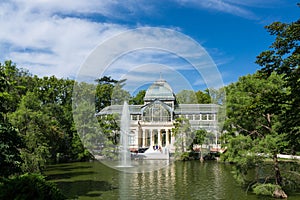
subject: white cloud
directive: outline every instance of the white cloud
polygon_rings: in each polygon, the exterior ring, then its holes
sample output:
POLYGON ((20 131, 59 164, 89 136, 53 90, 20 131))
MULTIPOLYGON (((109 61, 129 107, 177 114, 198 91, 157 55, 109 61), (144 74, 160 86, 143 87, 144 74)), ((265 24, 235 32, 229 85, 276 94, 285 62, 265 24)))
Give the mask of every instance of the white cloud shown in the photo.
MULTIPOLYGON (((54 0, 13 0, 0 3, 0 22, 2 31, 0 33, 0 44, 0 60, 11 59, 21 67, 28 68, 34 74, 45 76, 55 75, 59 77, 75 77, 81 65, 94 48, 100 43, 115 35, 128 29, 128 27, 112 23, 94 22, 85 17, 88 15, 98 14, 113 18, 131 14, 115 13, 119 9, 124 9, 131 12, 153 11, 154 7, 141 1, 143 3, 136 3, 132 1, 121 2, 117 1, 102 1, 94 0, 88 1, 80 0, 74 1, 68 0, 64 1, 54 0)), ((129 71, 134 67, 146 63, 158 63, 170 66, 176 71, 194 69, 190 65, 182 61, 172 61, 176 55, 158 55, 156 51, 149 51, 147 55, 142 52, 130 55, 122 59, 111 68, 111 75, 120 77, 129 71)), ((180 51, 182 57, 188 57, 193 61, 194 52, 190 45, 185 45, 184 40, 177 40, 175 44, 170 42, 172 38, 164 37, 166 32, 162 32, 158 29, 151 35, 145 35, 141 34, 142 37, 134 37, 139 41, 131 41, 129 37, 128 40, 124 45, 132 45, 139 43, 148 42, 143 37, 152 37, 149 41, 155 41, 156 44, 170 44, 169 47, 175 51, 180 51), (188 51, 188 55, 183 53, 188 51)), ((144 69, 143 74, 140 74, 143 80, 152 81, 156 79, 155 74, 160 73, 144 69)), ((199 66, 206 66, 207 59, 200 63, 199 59, 194 61, 199 66)), ((118 49, 118 44, 114 46, 118 49)), ((198 56, 201 56, 198 51, 198 56)))
POLYGON ((257 16, 252 12, 248 9, 245 8, 239 4, 235 4, 237 3, 235 1, 219 0, 207 0, 203 1, 195 0, 178 0, 176 1, 185 6, 191 7, 192 6, 197 6, 197 7, 211 10, 215 10, 226 13, 242 17, 250 19, 257 19, 257 16))
POLYGON ((161 78, 165 79, 171 86, 174 91, 177 92, 183 89, 192 89, 191 83, 186 78, 183 73, 181 73, 175 69, 171 66, 157 63, 147 63, 149 64, 144 64, 136 66, 130 71, 126 73, 122 74, 121 79, 127 79, 126 84, 124 88, 131 93, 135 93, 137 89, 144 85, 151 84, 158 79, 161 78))
POLYGON ((186 80, 190 86, 189 88, 194 87, 197 79, 203 78, 206 88, 213 88, 223 86, 219 71, 203 47, 190 38, 178 32, 169 29, 157 28, 141 28, 135 30, 127 31, 110 39, 103 43, 92 52, 82 67, 78 76, 78 80, 85 80, 89 76, 88 80, 93 80, 104 75, 110 75, 119 79, 128 77, 128 90, 133 92, 142 85, 155 81, 159 77, 159 73, 162 72, 166 74, 166 79, 173 85, 179 85, 183 83, 182 78, 186 80), (167 71, 162 67, 167 66, 167 71), (175 77, 182 77, 180 78, 174 78, 175 77))
POLYGON ((100 42, 109 37, 126 29, 126 27, 117 24, 101 23, 97 23, 73 17, 63 17, 54 13, 59 12, 72 12, 76 10, 80 10, 80 12, 93 12, 100 4, 95 1, 90 2, 82 1, 54 1, 17 1, 4 2, 0 4, 0 22, 1 26, 0 39, 1 60, 8 59, 12 59, 19 66, 29 69, 32 73, 42 76, 55 75, 61 77, 67 77, 74 76, 88 54, 100 42))
POLYGON ((278 6, 278 5, 283 3, 283 1, 281 0, 270 0, 266 1, 258 0, 227 0, 223 0, 226 1, 228 3, 230 3, 242 6, 253 7, 259 7, 263 8, 274 7, 278 6))

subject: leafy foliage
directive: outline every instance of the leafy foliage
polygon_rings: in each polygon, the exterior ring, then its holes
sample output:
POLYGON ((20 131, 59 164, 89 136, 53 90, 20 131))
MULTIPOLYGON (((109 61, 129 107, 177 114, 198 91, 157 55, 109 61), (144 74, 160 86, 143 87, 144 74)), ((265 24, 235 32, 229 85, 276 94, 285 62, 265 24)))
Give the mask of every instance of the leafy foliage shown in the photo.
POLYGON ((193 147, 195 145, 200 145, 200 149, 199 150, 201 154, 200 155, 200 160, 203 160, 203 154, 202 145, 205 141, 206 137, 208 136, 208 132, 204 129, 200 129, 195 131, 194 130, 194 134, 193 145, 192 143, 193 147))
POLYGON ((95 96, 96 112, 100 111, 107 106, 114 105, 123 105, 124 100, 125 101, 129 101, 130 97, 130 93, 122 89, 125 84, 126 79, 118 81, 113 79, 110 77, 105 76, 101 78, 96 80, 97 83, 95 96))
POLYGON ((15 128, 13 128, 9 122, 6 122, 2 120, 0 122, 0 173, 0 177, 8 177, 9 175, 21 172, 21 168, 20 167, 23 161, 22 160, 20 156, 19 148, 21 148, 24 144, 15 128))
POLYGON ((285 87, 289 88, 290 92, 283 96, 277 97, 281 105, 286 104, 282 109, 285 111, 285 115, 281 116, 280 120, 286 125, 282 127, 282 132, 288 133, 287 137, 289 137, 290 149, 293 154, 297 151, 300 151, 300 107, 300 59, 300 18, 297 21, 289 23, 275 22, 268 26, 266 28, 270 34, 275 36, 275 41, 271 44, 270 49, 264 51, 259 55, 257 57, 256 63, 263 67, 260 71, 265 77, 269 77, 274 72, 282 74, 285 81, 285 87))
POLYGON ((12 95, 8 91, 13 84, 6 78, 6 74, 11 70, 6 70, 7 68, 11 68, 11 62, 6 62, 5 66, 0 65, 0 103, 1 107, 0 120, 0 169, 1 167, 0 173, 0 177, 7 177, 10 175, 20 172, 21 170, 20 165, 21 167, 22 160, 20 156, 19 148, 23 147, 24 144, 20 136, 17 131, 6 118, 7 113, 11 110, 9 102, 12 100, 12 95))
POLYGON ((195 137, 194 135, 193 144, 195 144, 202 145, 204 142, 207 135, 207 131, 204 129, 198 129, 200 130, 196 130, 194 133, 195 137))
POLYGON ((178 159, 184 158, 186 154, 184 153, 186 152, 192 148, 192 143, 193 139, 191 130, 191 126, 188 119, 181 117, 179 118, 177 118, 174 123, 174 127, 172 130, 173 133, 176 139, 174 143, 175 149, 175 158, 178 159))
MULTIPOLYGON (((80 154, 85 151, 81 144, 76 146, 80 149, 75 150, 73 143, 82 143, 78 137, 73 138, 76 132, 72 112, 72 96, 74 81, 62 79, 57 79, 55 76, 39 78, 36 76, 32 76, 26 71, 18 69, 11 61, 6 61, 4 65, 0 65, 0 73, 1 89, 0 93, 2 122, 2 127, 9 127, 11 126, 16 127, 16 131, 20 133, 24 142, 23 148, 18 147, 18 151, 21 151, 21 156, 24 161, 22 165, 23 169, 30 172, 41 171, 46 162, 55 162, 81 160, 74 152, 80 154)), ((91 156, 86 155, 85 159, 91 156)), ((7 131, 13 129, 7 128, 7 131)), ((13 139, 18 137, 17 134, 13 139)))
POLYGON ((116 105, 123 105, 124 101, 129 102, 130 98, 130 96, 129 92, 123 89, 123 87, 125 84, 126 79, 125 79, 117 82, 114 86, 111 96, 111 104, 116 105))
POLYGON ((184 90, 180 91, 180 92, 176 94, 176 99, 178 103, 183 104, 196 104, 197 102, 197 97, 194 91, 190 90, 184 90))
POLYGON ((211 98, 209 94, 209 90, 206 90, 203 92, 200 90, 195 93, 197 98, 197 103, 200 104, 207 104, 211 103, 211 98))
POLYGON ((227 152, 222 155, 222 159, 236 164, 235 176, 240 182, 245 183, 247 172, 252 168, 259 168, 262 161, 267 157, 273 159, 273 184, 255 185, 254 192, 258 194, 286 196, 279 186, 283 186, 288 178, 282 176, 282 169, 279 168, 278 153, 285 153, 294 154, 300 150, 299 130, 300 96, 300 75, 299 71, 300 57, 300 21, 288 23, 275 22, 266 27, 270 34, 275 36, 275 40, 270 47, 270 49, 263 52, 257 57, 256 63, 263 67, 262 69, 254 75, 248 75, 240 78, 238 82, 230 85, 226 87, 227 99, 227 118, 224 127, 226 133, 223 137, 226 142, 227 152))
POLYGON ((146 93, 146 90, 141 90, 136 94, 135 98, 134 96, 130 102, 130 104, 137 105, 143 105, 144 103, 144 97, 146 93))
POLYGON ((281 190, 281 187, 279 185, 269 184, 256 184, 252 186, 253 192, 258 195, 273 196, 274 191, 279 189, 281 190))
POLYGON ((0 199, 22 199, 26 200, 33 199, 38 199, 45 200, 50 199, 57 200, 66 199, 66 198, 53 183, 49 182, 47 182, 43 176, 36 174, 23 174, 25 175, 18 176, 11 179, 4 180, 4 181, 0 186, 0 199))
POLYGON ((280 120, 280 116, 284 114, 281 108, 285 106, 277 102, 277 98, 289 92, 289 89, 285 87, 283 77, 273 72, 267 79, 261 78, 260 74, 248 75, 240 78, 238 82, 230 85, 226 88, 227 98, 227 119, 224 127, 227 132, 227 151, 222 157, 222 159, 231 162, 236 163, 236 178, 242 183, 246 183, 246 176, 249 170, 254 168, 262 162, 264 156, 272 157, 274 165, 274 177, 275 183, 281 185, 282 183, 282 179, 278 164, 277 154, 284 152, 288 140, 285 133, 281 131, 283 125, 280 120))

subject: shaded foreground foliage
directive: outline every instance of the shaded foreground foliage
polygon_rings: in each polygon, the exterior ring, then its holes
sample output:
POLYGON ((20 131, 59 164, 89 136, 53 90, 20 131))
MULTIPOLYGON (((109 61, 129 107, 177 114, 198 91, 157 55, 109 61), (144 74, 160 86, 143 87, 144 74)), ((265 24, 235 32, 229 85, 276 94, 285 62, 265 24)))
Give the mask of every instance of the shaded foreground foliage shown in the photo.
POLYGON ((0 185, 0 199, 15 199, 30 200, 35 199, 46 200, 50 199, 57 200, 67 199, 66 198, 57 188, 55 184, 51 182, 47 182, 43 176, 38 174, 22 174, 24 175, 14 177, 10 179, 4 179, 0 185))

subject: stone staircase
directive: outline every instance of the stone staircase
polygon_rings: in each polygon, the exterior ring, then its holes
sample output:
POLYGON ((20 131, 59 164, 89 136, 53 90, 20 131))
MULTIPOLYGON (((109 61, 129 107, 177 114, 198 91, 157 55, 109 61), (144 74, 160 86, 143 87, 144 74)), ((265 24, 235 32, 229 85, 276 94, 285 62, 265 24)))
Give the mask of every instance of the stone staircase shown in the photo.
POLYGON ((166 147, 162 147, 161 150, 155 150, 152 148, 150 148, 143 153, 144 159, 149 160, 164 160, 169 159, 169 149, 166 147))

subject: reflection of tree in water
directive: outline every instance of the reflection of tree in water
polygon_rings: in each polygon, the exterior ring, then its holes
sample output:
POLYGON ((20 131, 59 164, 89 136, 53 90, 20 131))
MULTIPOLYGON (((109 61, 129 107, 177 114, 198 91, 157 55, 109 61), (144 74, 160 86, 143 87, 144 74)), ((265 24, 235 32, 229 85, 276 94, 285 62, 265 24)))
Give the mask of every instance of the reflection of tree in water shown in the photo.
POLYGON ((102 192, 117 189, 116 187, 115 187, 110 183, 106 181, 83 180, 82 180, 79 180, 75 181, 62 181, 56 182, 56 183, 61 190, 65 192, 63 193, 69 198, 77 198, 78 196, 82 196, 97 197, 101 196, 102 192))

